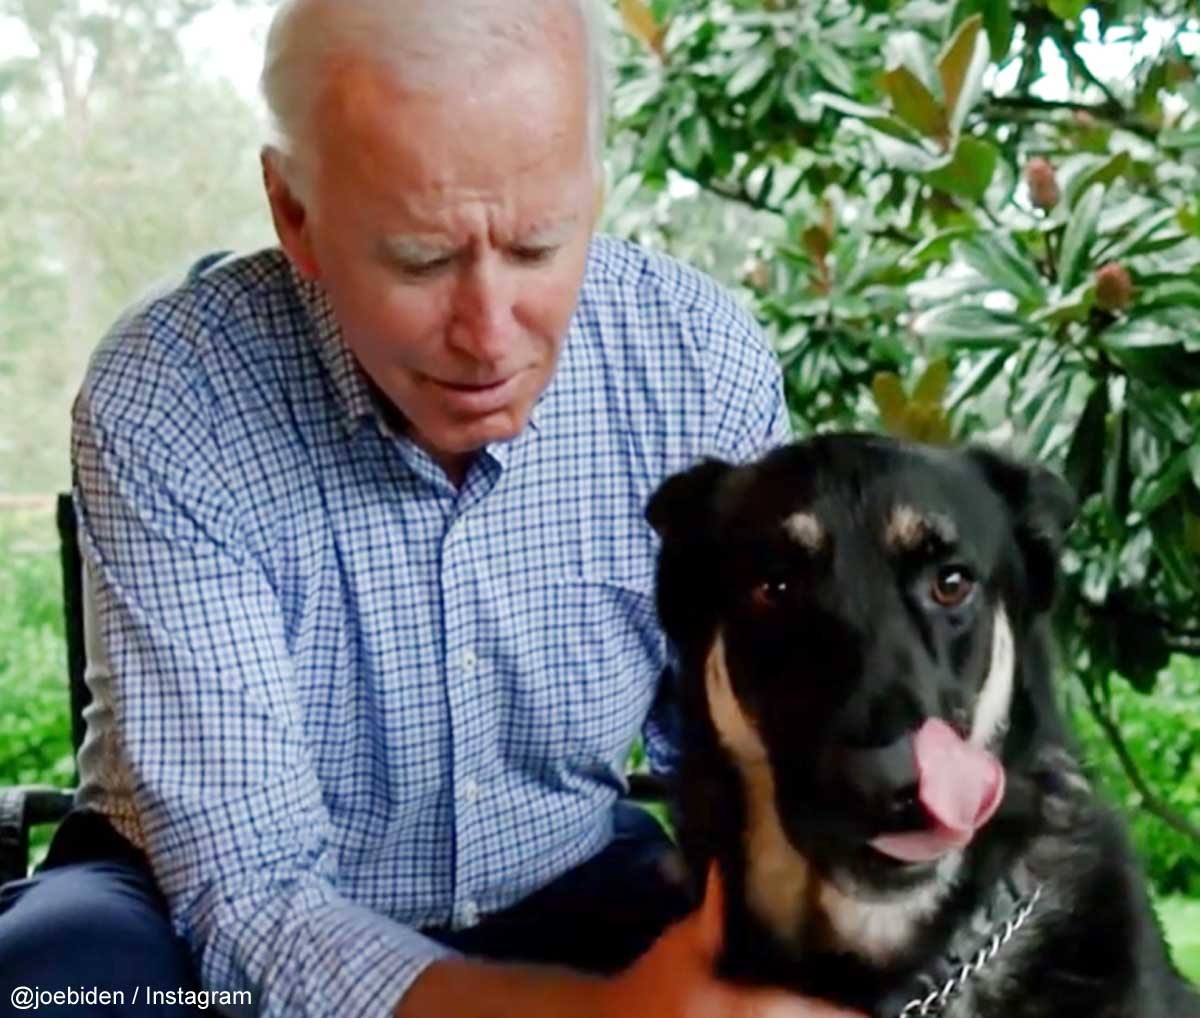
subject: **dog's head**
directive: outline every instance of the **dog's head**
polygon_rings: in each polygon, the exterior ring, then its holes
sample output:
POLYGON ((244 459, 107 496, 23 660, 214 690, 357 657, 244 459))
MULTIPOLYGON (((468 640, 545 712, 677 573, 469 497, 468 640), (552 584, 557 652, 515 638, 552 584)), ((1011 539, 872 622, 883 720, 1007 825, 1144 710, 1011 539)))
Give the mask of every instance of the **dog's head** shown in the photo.
POLYGON ((668 480, 653 497, 646 515, 662 538, 658 583, 659 615, 685 666, 685 701, 723 753, 743 774, 767 774, 780 825, 794 848, 830 872, 849 865, 854 879, 888 887, 970 841, 995 810, 1004 792, 1005 766, 1016 742, 1006 735, 1013 710, 1049 696, 1049 690, 1025 689, 1017 652, 1053 601, 1058 549, 1075 507, 1072 493, 1058 476, 982 449, 944 450, 865 435, 828 435, 786 447, 750 466, 736 467, 710 461, 668 480))

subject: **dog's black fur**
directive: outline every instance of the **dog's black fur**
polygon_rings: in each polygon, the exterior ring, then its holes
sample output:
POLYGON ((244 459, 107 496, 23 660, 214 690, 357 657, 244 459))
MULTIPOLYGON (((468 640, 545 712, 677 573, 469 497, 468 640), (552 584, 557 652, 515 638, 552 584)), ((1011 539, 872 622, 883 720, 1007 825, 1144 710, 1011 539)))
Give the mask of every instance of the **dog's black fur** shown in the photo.
POLYGON ((650 502, 646 516, 662 537, 657 596, 661 620, 679 655, 683 743, 677 822, 680 844, 698 893, 710 860, 721 867, 727 902, 723 973, 734 979, 785 986, 883 1016, 989 898, 1005 875, 1018 872, 1044 890, 1032 917, 943 1013, 954 1018, 1198 1018, 1200 1003, 1173 968, 1119 819, 1095 798, 1078 768, 1056 702, 1048 618, 1054 598, 1058 552, 1075 508, 1071 492, 1056 475, 983 449, 943 450, 866 435, 827 435, 783 448, 742 468, 709 461, 666 481, 650 502), (867 845, 879 833, 921 825, 923 813, 903 788, 873 789, 847 773, 847 761, 904 738, 929 717, 941 717, 966 737, 989 671, 1002 607, 1013 645, 1012 698, 989 746, 1004 765, 1008 783, 1000 810, 951 865, 897 863, 867 845), (711 694, 714 666, 722 669, 752 738, 721 735, 711 694))

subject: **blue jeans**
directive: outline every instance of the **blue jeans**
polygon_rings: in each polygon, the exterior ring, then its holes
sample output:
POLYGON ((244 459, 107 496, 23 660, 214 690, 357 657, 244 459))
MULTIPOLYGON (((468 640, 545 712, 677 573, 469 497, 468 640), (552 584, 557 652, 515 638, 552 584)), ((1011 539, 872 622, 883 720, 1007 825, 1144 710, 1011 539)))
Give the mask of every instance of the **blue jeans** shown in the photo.
MULTIPOLYGON (((0 1016, 151 1018, 185 1018, 216 1013, 175 1005, 149 1005, 145 987, 165 991, 201 989, 187 947, 171 930, 165 902, 141 853, 117 834, 100 814, 75 811, 59 827, 44 865, 31 877, 0 886, 0 1016), (17 1008, 13 994, 19 986, 48 993, 91 990, 122 991, 124 1003, 40 1003, 37 1010, 17 1008), (132 1002, 136 987, 141 987, 138 1004, 132 1002)), ((478 926, 466 930, 428 929, 422 932, 466 954, 500 960, 554 963, 601 973, 617 971, 645 951, 666 925, 684 915, 691 906, 685 891, 667 876, 662 865, 671 851, 669 840, 651 816, 629 803, 619 802, 614 813, 614 840, 597 855, 504 912, 485 917, 478 926)))

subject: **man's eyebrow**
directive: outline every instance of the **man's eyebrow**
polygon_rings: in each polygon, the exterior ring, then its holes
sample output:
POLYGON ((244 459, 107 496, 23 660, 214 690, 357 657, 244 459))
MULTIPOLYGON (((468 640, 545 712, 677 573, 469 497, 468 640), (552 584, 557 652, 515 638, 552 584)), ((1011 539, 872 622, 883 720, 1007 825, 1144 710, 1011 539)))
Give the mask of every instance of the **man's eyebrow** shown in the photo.
MULTIPOLYGON (((422 264, 452 257, 464 249, 445 239, 440 239, 435 235, 394 235, 383 238, 380 243, 381 251, 386 257, 404 264, 422 264)), ((524 247, 555 246, 564 242, 580 218, 577 213, 572 213, 560 218, 542 221, 519 233, 513 246, 524 247)))
POLYGON ((528 246, 542 245, 546 246, 562 243, 578 221, 578 214, 572 213, 564 217, 539 223, 520 233, 518 239, 518 244, 528 246))
POLYGON ((380 243, 381 252, 388 258, 407 264, 419 264, 434 261, 454 255, 457 250, 451 242, 430 237, 397 235, 383 238, 380 243))

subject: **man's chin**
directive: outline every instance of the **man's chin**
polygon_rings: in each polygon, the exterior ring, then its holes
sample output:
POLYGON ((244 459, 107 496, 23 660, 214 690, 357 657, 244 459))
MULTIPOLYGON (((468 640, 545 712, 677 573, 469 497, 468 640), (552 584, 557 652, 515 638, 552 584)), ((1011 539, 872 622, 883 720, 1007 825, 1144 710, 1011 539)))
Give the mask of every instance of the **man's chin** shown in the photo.
POLYGON ((430 450, 436 450, 439 454, 454 457, 466 457, 478 452, 489 444, 511 441, 520 435, 528 423, 529 413, 526 408, 506 408, 469 421, 458 421, 440 428, 432 428, 424 432, 425 440, 419 435, 413 436, 417 443, 430 450))

